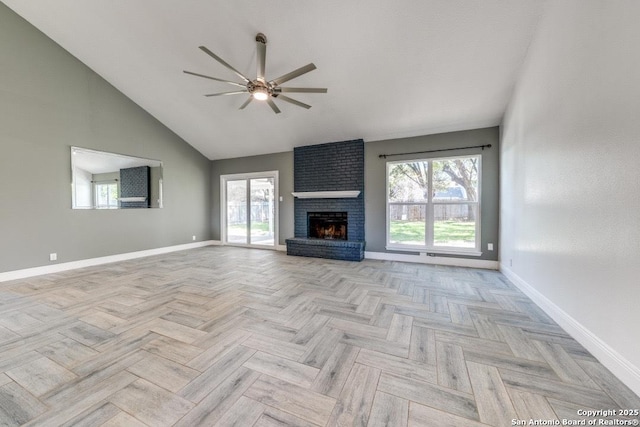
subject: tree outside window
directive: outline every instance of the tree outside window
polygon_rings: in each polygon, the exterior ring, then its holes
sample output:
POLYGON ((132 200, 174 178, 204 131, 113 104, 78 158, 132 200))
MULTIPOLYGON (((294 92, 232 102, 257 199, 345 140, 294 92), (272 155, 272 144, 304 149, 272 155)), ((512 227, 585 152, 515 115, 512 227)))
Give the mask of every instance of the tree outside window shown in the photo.
POLYGON ((463 157, 389 162, 387 167, 388 207, 388 233, 387 246, 391 248, 413 248, 436 249, 449 248, 466 250, 479 248, 479 207, 480 155, 463 157))

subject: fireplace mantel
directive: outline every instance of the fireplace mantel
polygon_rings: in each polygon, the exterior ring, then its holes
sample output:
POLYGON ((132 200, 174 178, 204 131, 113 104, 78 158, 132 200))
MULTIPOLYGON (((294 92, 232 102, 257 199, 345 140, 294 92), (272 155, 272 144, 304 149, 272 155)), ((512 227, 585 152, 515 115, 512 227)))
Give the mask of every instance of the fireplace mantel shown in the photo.
POLYGON ((356 198, 360 195, 360 191, 313 191, 309 192, 292 192, 292 195, 297 198, 304 199, 310 199, 333 198, 356 198))

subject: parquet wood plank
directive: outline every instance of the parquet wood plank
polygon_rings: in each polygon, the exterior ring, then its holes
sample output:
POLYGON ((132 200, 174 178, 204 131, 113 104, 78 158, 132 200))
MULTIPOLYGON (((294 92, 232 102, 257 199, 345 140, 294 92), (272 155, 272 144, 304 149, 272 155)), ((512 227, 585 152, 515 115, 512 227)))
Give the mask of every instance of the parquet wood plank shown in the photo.
POLYGON ((322 368, 326 362, 331 356, 336 346, 341 340, 344 334, 339 330, 327 327, 323 327, 313 338, 307 345, 307 351, 302 355, 298 361, 307 365, 318 368, 322 368))
POLYGON ((124 388, 138 379, 137 377, 127 372, 121 371, 98 383, 92 385, 92 387, 85 389, 80 393, 76 392, 74 395, 63 402, 51 406, 44 412, 37 417, 30 420, 25 426, 48 426, 61 425, 99 403, 103 401, 118 391, 124 388))
MULTIPOLYGON (((73 399, 79 396, 83 397, 94 393, 106 384, 109 384, 113 378, 122 374, 125 369, 143 359, 143 357, 139 351, 135 351, 121 356, 96 370, 86 375, 79 376, 72 381, 65 383, 48 393, 42 396, 42 400, 49 405, 55 407, 61 406, 73 399)), ((128 377, 137 378, 130 374, 128 377)))
POLYGON ((409 401, 392 395, 381 392, 376 392, 371 411, 370 417, 367 426, 370 427, 405 427, 408 425, 409 405, 409 401))
POLYGON ((640 409, 640 396, 635 394, 617 378, 616 378, 601 364, 595 361, 579 360, 577 362, 582 368, 599 387, 604 391, 623 409, 634 408, 640 409))
POLYGON ((41 354, 69 369, 73 369, 74 366, 90 357, 98 354, 98 351, 95 350, 69 338, 64 338, 41 348, 37 351, 41 354))
POLYGON ((341 391, 355 362, 360 350, 360 348, 338 343, 318 374, 315 379, 311 389, 319 393, 332 397, 337 398, 341 391))
MULTIPOLYGON (((86 427, 101 426, 122 412, 118 407, 109 402, 99 403, 82 412, 59 427, 86 427)), ((135 418, 133 422, 139 422, 135 418)))
POLYGON ((545 397, 539 394, 529 393, 507 388, 507 391, 516 410, 519 419, 529 420, 533 419, 552 420, 559 418, 545 397))
POLYGON ((433 384, 388 374, 382 372, 378 386, 378 390, 389 394, 436 408, 466 418, 475 420, 479 420, 478 412, 473 395, 433 384))
POLYGON ((146 352, 141 352, 143 355, 143 359, 127 368, 127 370, 135 375, 172 392, 176 393, 197 376, 200 375, 200 372, 178 363, 146 352))
POLYGON ((298 331, 292 339, 292 343, 299 345, 304 346, 309 343, 310 340, 320 332, 330 319, 329 317, 317 314, 316 314, 300 327, 298 331))
POLYGON ((192 359, 186 364, 191 368, 202 371, 206 370, 209 367, 216 362, 226 354, 231 351, 250 337, 252 334, 244 330, 238 330, 236 331, 232 331, 219 337, 218 338, 215 343, 210 344, 209 348, 192 359))
POLYGON ((184 365, 202 353, 204 349, 187 344, 164 336, 161 336, 148 342, 141 346, 142 349, 152 354, 156 354, 157 355, 184 365))
POLYGON ((436 350, 436 336, 434 330, 422 327, 414 326, 413 328, 410 346, 409 355, 410 359, 429 364, 436 365, 437 361, 436 350))
POLYGON ((297 360, 304 355, 307 349, 305 346, 289 342, 279 340, 271 337, 250 335, 251 336, 242 342, 242 345, 251 348, 280 357, 292 360, 297 360))
POLYGON ((404 377, 432 383, 437 383, 437 371, 434 366, 410 360, 410 359, 399 357, 366 349, 361 349, 355 362, 365 365, 373 367, 389 373, 404 377))
POLYGON ((0 419, 5 426, 18 426, 27 422, 42 413, 46 411, 47 407, 25 389, 13 381, 11 381, 6 384, 0 386, 0 419))
POLYGON ((241 396, 234 404, 214 425, 216 427, 242 427, 254 425, 262 415, 266 407, 267 406, 243 396, 241 396))
POLYGON ((326 425, 335 405, 336 400, 326 396, 266 375, 263 375, 252 384, 244 394, 245 396, 294 415, 309 422, 319 425, 326 425))
POLYGON ((264 411, 260 418, 256 422, 252 427, 317 427, 317 425, 310 423, 284 411, 281 411, 272 407, 266 406, 264 411))
POLYGON ((72 372, 51 360, 45 357, 40 358, 27 363, 6 372, 6 375, 12 379, 35 396, 41 396, 51 391, 68 382, 75 380, 78 377, 72 372))
POLYGON ((231 374, 222 380, 203 397, 195 407, 175 424, 176 427, 188 427, 212 425, 220 419, 224 413, 228 411, 250 386, 259 378, 261 374, 242 367, 231 372, 231 374))
POLYGON ((178 392, 178 395, 190 401, 197 403, 201 401, 204 397, 217 387, 228 377, 241 367, 245 361, 246 361, 257 351, 241 345, 237 345, 218 359, 199 375, 178 392))
POLYGON ((408 427, 432 427, 436 426, 441 427, 487 427, 487 424, 478 422, 478 421, 456 415, 443 410, 436 409, 432 407, 414 402, 410 402, 409 406, 408 427))
POLYGON ((517 414, 498 371, 497 368, 473 362, 467 362, 467 367, 481 422, 491 425, 510 425, 512 419, 517 419, 517 414))
POLYGON ((305 388, 309 388, 319 372, 319 369, 300 363, 269 354, 261 351, 256 351, 242 366, 282 380, 305 388))
POLYGON ((330 425, 346 425, 366 427, 369 419, 369 414, 373 401, 381 370, 356 363, 351 371, 349 376, 336 402, 332 413, 328 423, 330 425))
POLYGON ((413 317, 399 314, 394 314, 386 336, 387 341, 398 343, 405 346, 409 346, 411 339, 413 317))
POLYGON ((585 405, 585 407, 596 408, 617 408, 616 404, 605 392, 568 383, 557 380, 553 380, 506 369, 499 369, 500 375, 505 386, 513 388, 517 390, 530 392, 543 395, 549 398, 585 405))
POLYGON ((472 393, 471 383, 470 382, 464 355, 462 347, 447 343, 438 342, 436 346, 437 354, 437 374, 438 384, 449 388, 468 393, 472 393))
POLYGON ((125 412, 121 411, 120 412, 100 426, 103 427, 143 427, 147 426, 147 425, 125 412))
POLYGON ((541 362, 546 362, 545 358, 540 353, 533 341, 527 337, 525 333, 519 328, 510 326, 503 324, 498 324, 498 327, 514 355, 518 357, 541 362))
POLYGON ((171 426, 179 419, 193 408, 194 404, 174 394, 143 379, 138 379, 109 398, 109 401, 124 411, 146 424, 156 426, 171 426))
POLYGON ((587 387, 598 389, 600 388, 565 351, 560 345, 556 344, 538 341, 534 341, 535 346, 553 370, 564 382, 577 384, 587 387))

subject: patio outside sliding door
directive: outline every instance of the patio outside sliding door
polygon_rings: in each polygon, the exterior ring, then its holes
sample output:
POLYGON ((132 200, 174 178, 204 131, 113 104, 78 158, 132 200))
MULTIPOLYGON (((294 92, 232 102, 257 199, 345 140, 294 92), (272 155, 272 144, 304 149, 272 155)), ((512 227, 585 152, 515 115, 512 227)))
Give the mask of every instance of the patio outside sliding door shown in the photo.
POLYGON ((247 180, 231 180, 226 182, 226 192, 227 196, 226 207, 226 229, 227 243, 246 244, 248 235, 247 220, 247 180))

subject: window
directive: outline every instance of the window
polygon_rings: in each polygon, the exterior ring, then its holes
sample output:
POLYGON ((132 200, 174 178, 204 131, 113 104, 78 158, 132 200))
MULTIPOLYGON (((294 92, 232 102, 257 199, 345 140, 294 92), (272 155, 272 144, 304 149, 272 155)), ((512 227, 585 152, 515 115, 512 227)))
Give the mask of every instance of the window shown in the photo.
POLYGON ((102 182, 94 184, 95 204, 95 208, 100 209, 118 209, 118 186, 116 181, 111 182, 102 182))
POLYGON ((480 247, 480 194, 481 156, 472 156, 391 162, 387 162, 387 248, 399 250, 423 250, 439 252, 465 253, 479 255, 480 247))

